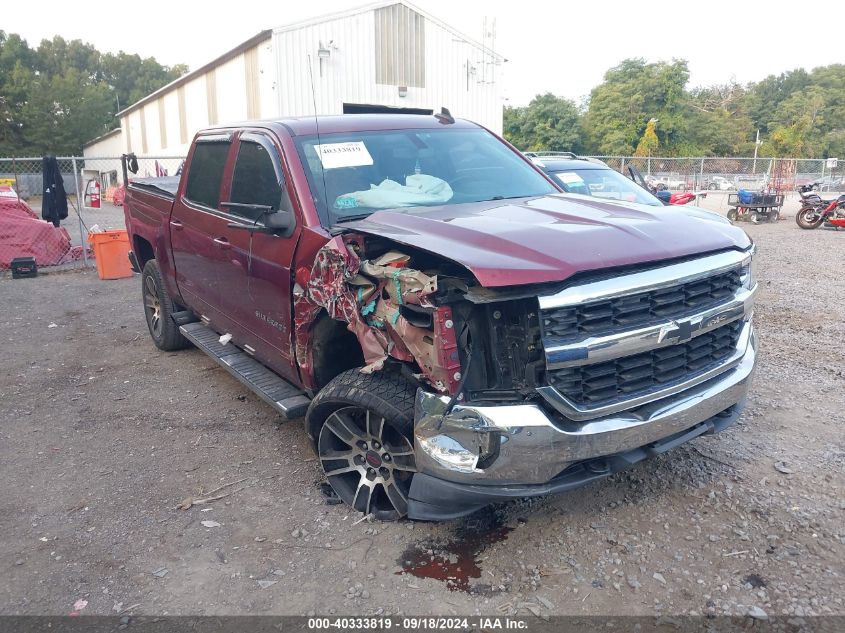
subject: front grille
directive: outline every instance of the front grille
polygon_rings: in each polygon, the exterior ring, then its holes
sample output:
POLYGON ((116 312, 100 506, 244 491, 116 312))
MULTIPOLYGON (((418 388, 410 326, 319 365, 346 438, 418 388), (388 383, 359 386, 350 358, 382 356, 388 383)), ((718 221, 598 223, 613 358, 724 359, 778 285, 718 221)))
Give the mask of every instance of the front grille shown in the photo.
POLYGON ((740 285, 740 269, 736 269, 666 288, 571 306, 542 310, 543 337, 553 337, 558 341, 632 328, 669 318, 676 319, 724 302, 734 294, 740 285))
POLYGON ((696 376, 724 362, 736 349, 743 323, 741 319, 693 338, 686 342, 604 362, 548 371, 549 383, 568 399, 577 405, 597 406, 623 399, 629 399, 696 376))

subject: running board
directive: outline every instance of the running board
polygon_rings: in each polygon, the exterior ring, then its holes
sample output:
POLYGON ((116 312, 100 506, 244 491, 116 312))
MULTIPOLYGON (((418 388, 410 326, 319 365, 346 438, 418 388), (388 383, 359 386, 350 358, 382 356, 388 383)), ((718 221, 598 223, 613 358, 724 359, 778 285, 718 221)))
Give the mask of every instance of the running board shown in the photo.
POLYGON ((305 416, 310 400, 303 392, 251 357, 232 344, 223 345, 219 341, 220 335, 198 321, 180 326, 180 332, 198 348, 207 354, 243 384, 250 389, 277 411, 282 417, 289 420, 305 416))

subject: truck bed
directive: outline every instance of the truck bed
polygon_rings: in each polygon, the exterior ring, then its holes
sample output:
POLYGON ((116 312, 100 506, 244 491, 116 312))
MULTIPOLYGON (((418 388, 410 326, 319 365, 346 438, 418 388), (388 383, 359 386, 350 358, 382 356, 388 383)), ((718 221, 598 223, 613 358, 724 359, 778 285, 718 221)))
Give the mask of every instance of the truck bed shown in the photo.
POLYGON ((180 180, 180 176, 166 176, 168 177, 145 178, 135 179, 130 182, 129 189, 136 188, 173 199, 177 192, 180 180))
POLYGON ((179 178, 163 177, 132 180, 127 188, 124 203, 124 211, 127 228, 132 238, 134 252, 141 248, 141 242, 147 242, 153 250, 160 253, 160 257, 169 251, 167 238, 169 226, 168 222, 178 189, 179 178))

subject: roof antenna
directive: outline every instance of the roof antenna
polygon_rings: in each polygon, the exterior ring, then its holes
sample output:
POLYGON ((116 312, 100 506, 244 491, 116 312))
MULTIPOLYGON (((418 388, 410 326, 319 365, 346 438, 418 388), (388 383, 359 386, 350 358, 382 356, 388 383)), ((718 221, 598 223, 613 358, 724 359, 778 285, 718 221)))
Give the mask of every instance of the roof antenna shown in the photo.
POLYGON ((323 187, 323 194, 327 217, 331 221, 329 211, 328 196, 325 175, 325 169, 323 163, 322 146, 319 129, 319 122, 317 114, 316 96, 313 78, 312 63, 312 59, 310 53, 308 55, 308 68, 314 113, 316 133, 319 150, 317 155, 320 165, 323 187))
POLYGON ((446 107, 442 107, 441 112, 434 115, 439 122, 443 124, 454 124, 455 120, 450 112, 446 107))

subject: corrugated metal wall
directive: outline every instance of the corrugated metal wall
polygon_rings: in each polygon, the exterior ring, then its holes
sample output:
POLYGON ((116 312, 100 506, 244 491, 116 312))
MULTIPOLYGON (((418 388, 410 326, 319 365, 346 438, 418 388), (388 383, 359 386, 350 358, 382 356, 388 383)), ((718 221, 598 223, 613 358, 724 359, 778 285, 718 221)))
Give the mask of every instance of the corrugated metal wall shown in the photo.
POLYGON ((269 39, 123 115, 123 142, 127 152, 184 154, 195 132, 209 125, 251 118, 343 113, 343 103, 369 104, 438 110, 445 105, 456 116, 472 120, 502 133, 502 97, 498 67, 493 63, 493 56, 437 22, 400 3, 356 13, 349 13, 323 22, 276 30, 269 39), (406 97, 399 96, 399 86, 407 87, 406 97), (329 56, 320 58, 321 47, 329 56))
MULTIPOLYGON (((341 114, 345 103, 377 104, 398 107, 428 108, 437 111, 444 105, 456 116, 473 120, 499 133, 502 129, 502 98, 500 71, 490 54, 437 23, 413 12, 402 4, 293 28, 276 30, 273 35, 273 46, 276 59, 278 116, 307 116, 315 113, 322 114, 341 114), (424 39, 424 45, 415 47, 421 55, 413 60, 400 59, 399 37, 388 36, 394 43, 394 67, 412 71, 405 84, 381 84, 377 75, 376 12, 399 7, 414 14, 411 19, 399 9, 395 13, 397 20, 392 29, 405 29, 405 41, 424 39), (330 51, 328 58, 321 59, 318 52, 321 47, 330 51), (399 85, 407 85, 407 96, 399 97, 399 85), (416 76, 423 86, 413 87, 410 79, 416 76), (313 76, 314 94, 312 98, 309 64, 313 76), (410 39, 407 35, 409 27, 416 34, 410 39)), ((380 22, 380 32, 391 26, 380 22)))
POLYGON ((425 17, 404 5, 396 4, 374 10, 375 30, 375 70, 377 83, 399 86, 425 87, 425 17))

